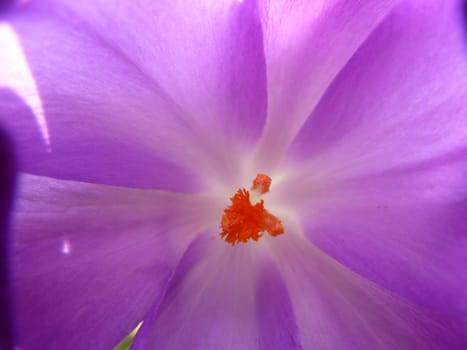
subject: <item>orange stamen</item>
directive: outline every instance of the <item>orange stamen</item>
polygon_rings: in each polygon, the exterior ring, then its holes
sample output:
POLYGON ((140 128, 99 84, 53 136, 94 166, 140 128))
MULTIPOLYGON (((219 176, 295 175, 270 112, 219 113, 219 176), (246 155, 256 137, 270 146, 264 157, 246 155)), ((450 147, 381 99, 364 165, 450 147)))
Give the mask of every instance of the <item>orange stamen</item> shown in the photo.
MULTIPOLYGON (((233 245, 240 242, 244 243, 251 239, 258 241, 265 231, 274 236, 284 233, 284 229, 280 220, 268 212, 264 207, 264 201, 262 200, 253 205, 250 200, 250 192, 244 189, 239 189, 231 199, 232 204, 225 209, 221 222, 222 231, 220 235, 225 241, 233 245)), ((258 174, 253 183, 252 190, 263 194, 268 192, 271 184, 271 178, 263 174, 258 174)))
POLYGON ((252 190, 258 191, 262 194, 269 192, 270 186, 272 181, 270 177, 264 174, 258 174, 253 182, 252 190))

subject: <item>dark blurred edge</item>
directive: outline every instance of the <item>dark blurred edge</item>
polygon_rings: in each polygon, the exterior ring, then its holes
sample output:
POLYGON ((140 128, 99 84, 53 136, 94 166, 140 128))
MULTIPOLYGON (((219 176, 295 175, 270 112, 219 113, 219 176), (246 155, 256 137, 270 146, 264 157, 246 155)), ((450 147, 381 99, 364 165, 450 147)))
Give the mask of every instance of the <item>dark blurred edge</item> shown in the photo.
MULTIPOLYGON (((0 128, 0 350, 8 350, 13 349, 13 329, 11 320, 10 299, 9 289, 8 285, 9 281, 8 252, 8 235, 9 221, 15 182, 15 169, 13 153, 10 141, 4 130, 0 128)), ((13 7, 17 0, 0 0, 0 19, 5 12, 13 7)))
POLYGON ((15 184, 15 167, 12 147, 9 139, 6 133, 0 127, 0 349, 8 350, 13 348, 13 341, 12 337, 13 331, 11 320, 10 299, 8 284, 9 280, 8 253, 8 243, 9 239, 8 232, 13 197, 15 184))
POLYGON ((10 8, 14 3, 18 1, 19 0, 0 0, 0 14, 4 11, 10 8))

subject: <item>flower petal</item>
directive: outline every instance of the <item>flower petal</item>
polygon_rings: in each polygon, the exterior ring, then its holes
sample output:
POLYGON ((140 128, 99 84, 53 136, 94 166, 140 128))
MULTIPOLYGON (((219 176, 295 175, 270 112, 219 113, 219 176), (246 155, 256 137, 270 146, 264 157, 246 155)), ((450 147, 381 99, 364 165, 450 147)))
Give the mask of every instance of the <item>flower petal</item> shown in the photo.
POLYGON ((150 348, 167 349, 301 349, 294 318, 289 299, 282 280, 272 262, 263 251, 264 247, 248 244, 231 247, 217 237, 201 236, 193 244, 185 255, 172 278, 166 293, 156 304, 152 313, 145 321, 133 344, 134 349, 145 349, 150 348))
POLYGON ((465 189, 467 146, 467 54, 457 1, 405 1, 398 6, 352 59, 330 89, 299 135, 289 155, 296 160, 310 159, 288 181, 288 197, 302 213, 307 234, 316 245, 356 272, 416 302, 448 312, 465 314, 467 310, 467 266, 466 207, 467 193, 465 189))
POLYGON ((281 160, 299 129, 318 102, 334 78, 368 36, 391 9, 396 1, 390 0, 366 1, 327 0, 315 1, 263 0, 261 7, 263 9, 262 20, 264 30, 268 85, 268 117, 265 130, 257 154, 257 160, 266 170, 276 165, 281 160))
POLYGON ((319 247, 346 266, 385 287, 417 303, 451 313, 465 315, 467 311, 467 254, 467 218, 465 214, 467 207, 467 150, 428 162, 367 177, 337 183, 330 187, 308 193, 309 200, 301 203, 301 216, 308 237, 319 247))
POLYGON ((157 295, 164 286, 185 249, 196 233, 212 224, 213 203, 201 196, 172 194, 166 192, 129 189, 64 181, 34 176, 23 176, 20 185, 20 194, 15 222, 11 263, 13 267, 13 283, 15 320, 18 346, 27 349, 109 349, 126 336, 144 317, 157 295))
POLYGON ((223 142, 256 141, 263 127, 266 111, 266 82, 262 31, 256 0, 240 2, 233 0, 222 1, 212 0, 198 2, 194 1, 172 0, 156 1, 140 0, 134 1, 120 0, 110 6, 107 0, 89 0, 78 3, 60 0, 51 1, 53 7, 63 9, 72 17, 84 21, 114 47, 131 59, 140 70, 157 81, 160 85, 182 109, 188 113, 204 130, 211 130, 205 136, 215 136, 223 142))
POLYGON ((326 172, 323 176, 348 177, 380 171, 417 162, 421 162, 466 148, 467 130, 467 52, 459 1, 410 0, 401 2, 370 37, 350 61, 334 82, 299 134, 290 152, 291 157, 301 162, 306 158, 308 167, 315 172, 326 172))
POLYGON ((283 279, 275 263, 268 259, 260 268, 257 279, 256 302, 256 316, 258 321, 259 343, 258 348, 262 350, 302 349, 301 341, 293 309, 287 288, 283 279))
POLYGON ((283 236, 270 240, 271 248, 275 255, 289 291, 301 334, 304 349, 440 349, 464 349, 467 344, 464 318, 451 318, 419 307, 357 276, 322 253, 295 232, 289 230, 283 236))
POLYGON ((185 168, 195 170, 194 159, 201 163, 200 151, 192 131, 178 113, 177 108, 157 86, 122 56, 104 44, 84 26, 71 22, 67 22, 48 12, 27 7, 10 15, 9 22, 0 22, 0 45, 7 49, 0 51, 0 64, 10 69, 0 70, 0 119, 11 130, 16 142, 22 170, 33 173, 67 179, 141 187, 149 187, 183 191, 199 190, 200 180, 185 168))

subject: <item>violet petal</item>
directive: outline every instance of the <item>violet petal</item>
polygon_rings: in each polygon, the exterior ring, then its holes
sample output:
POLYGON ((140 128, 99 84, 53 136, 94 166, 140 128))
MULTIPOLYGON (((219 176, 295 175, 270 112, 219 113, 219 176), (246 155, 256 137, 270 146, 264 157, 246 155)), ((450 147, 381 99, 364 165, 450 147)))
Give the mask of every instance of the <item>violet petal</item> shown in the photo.
POLYGON ((289 154, 294 159, 327 177, 335 178, 355 176, 425 161, 464 149, 467 135, 467 126, 465 122, 467 114, 467 49, 463 35, 462 19, 457 1, 440 1, 434 0, 422 1, 412 0, 401 2, 372 34, 337 77, 296 138, 289 154))
POLYGON ((198 238, 186 253, 170 283, 164 298, 160 300, 148 318, 144 321, 142 329, 135 339, 134 349, 156 348, 161 349, 177 349, 181 348, 200 349, 255 349, 262 348, 277 349, 282 348, 299 349, 300 345, 295 321, 288 296, 281 279, 263 247, 245 245, 233 247, 210 235, 206 235, 198 238), (265 306, 271 309, 264 313, 265 306), (278 341, 272 344, 272 340, 278 341))
POLYGON ((288 288, 296 317, 304 349, 356 349, 360 350, 383 349, 454 349, 458 350, 465 349, 467 342, 464 317, 452 317, 423 308, 409 302, 360 277, 321 252, 296 233, 289 231, 287 235, 271 240, 271 247, 288 288))
POLYGON ((262 130, 266 111, 266 82, 262 30, 256 1, 220 1, 212 0, 188 3, 182 0, 170 0, 150 1, 146 0, 120 1, 114 6, 110 6, 107 0, 89 0, 78 2, 51 1, 51 8, 68 13, 70 18, 84 22, 120 52, 130 58, 137 68, 159 84, 177 104, 185 112, 206 132, 216 133, 219 139, 237 143, 244 141, 251 143, 255 141, 262 130))
POLYGON ((196 233, 212 225, 212 204, 205 196, 179 195, 156 191, 130 189, 65 181, 26 175, 21 178, 19 198, 14 223, 14 237, 12 251, 14 306, 16 321, 17 345, 26 349, 109 349, 122 339, 142 320, 156 297, 167 281, 184 250, 196 233))
POLYGON ((462 314, 467 313, 467 272, 465 268, 467 261, 467 218, 464 214, 467 209, 467 151, 427 162, 367 177, 337 183, 333 186, 310 194, 309 201, 302 203, 302 223, 306 229, 307 236, 324 251, 355 271, 387 288, 416 302, 451 313, 462 314))
POLYGON ((467 247, 466 187, 467 165, 466 161, 467 117, 467 55, 457 1, 406 1, 397 6, 355 55, 337 78, 303 128, 290 152, 290 158, 300 162, 301 170, 289 181, 300 184, 289 189, 288 195, 301 213, 308 237, 324 251, 362 275, 418 303, 456 314, 467 312, 467 280, 465 251, 467 247))
POLYGON ((265 130, 256 159, 266 171, 278 164, 301 126, 318 102, 337 74, 391 9, 396 1, 391 0, 375 1, 349 1, 343 0, 315 1, 263 0, 261 4, 265 43, 265 52, 268 82, 268 117, 265 130))
POLYGON ((94 35, 87 28, 35 8, 27 7, 10 14, 8 21, 0 22, 0 46, 7 48, 0 52, 0 64, 11 69, 0 71, 0 118, 10 130, 17 145, 20 167, 23 171, 66 179, 139 187, 149 187, 182 191, 200 190, 200 180, 188 168, 195 169, 191 155, 183 145, 189 144, 191 132, 178 117, 175 106, 169 101, 162 90, 155 89, 151 82, 133 65, 94 35), (7 117, 14 114, 15 118, 7 117))

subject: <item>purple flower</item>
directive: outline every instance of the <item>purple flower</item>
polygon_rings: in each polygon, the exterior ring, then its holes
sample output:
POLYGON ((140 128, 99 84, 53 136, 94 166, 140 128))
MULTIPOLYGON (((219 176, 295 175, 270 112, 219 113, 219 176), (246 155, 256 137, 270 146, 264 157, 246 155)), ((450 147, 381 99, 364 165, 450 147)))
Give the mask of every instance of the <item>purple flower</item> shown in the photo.
POLYGON ((132 346, 138 349, 466 349, 467 274, 467 55, 459 0, 350 1, 346 0, 247 0, 171 1, 41 0, 20 4, 0 21, 0 119, 15 137, 21 170, 10 254, 16 343, 20 349, 110 349, 143 320, 132 346), (271 191, 243 192, 261 172, 272 178, 271 191), (250 232, 246 243, 228 244, 219 236, 221 223, 227 237, 239 230, 235 243, 243 239, 247 227, 256 227, 258 236, 250 232))

